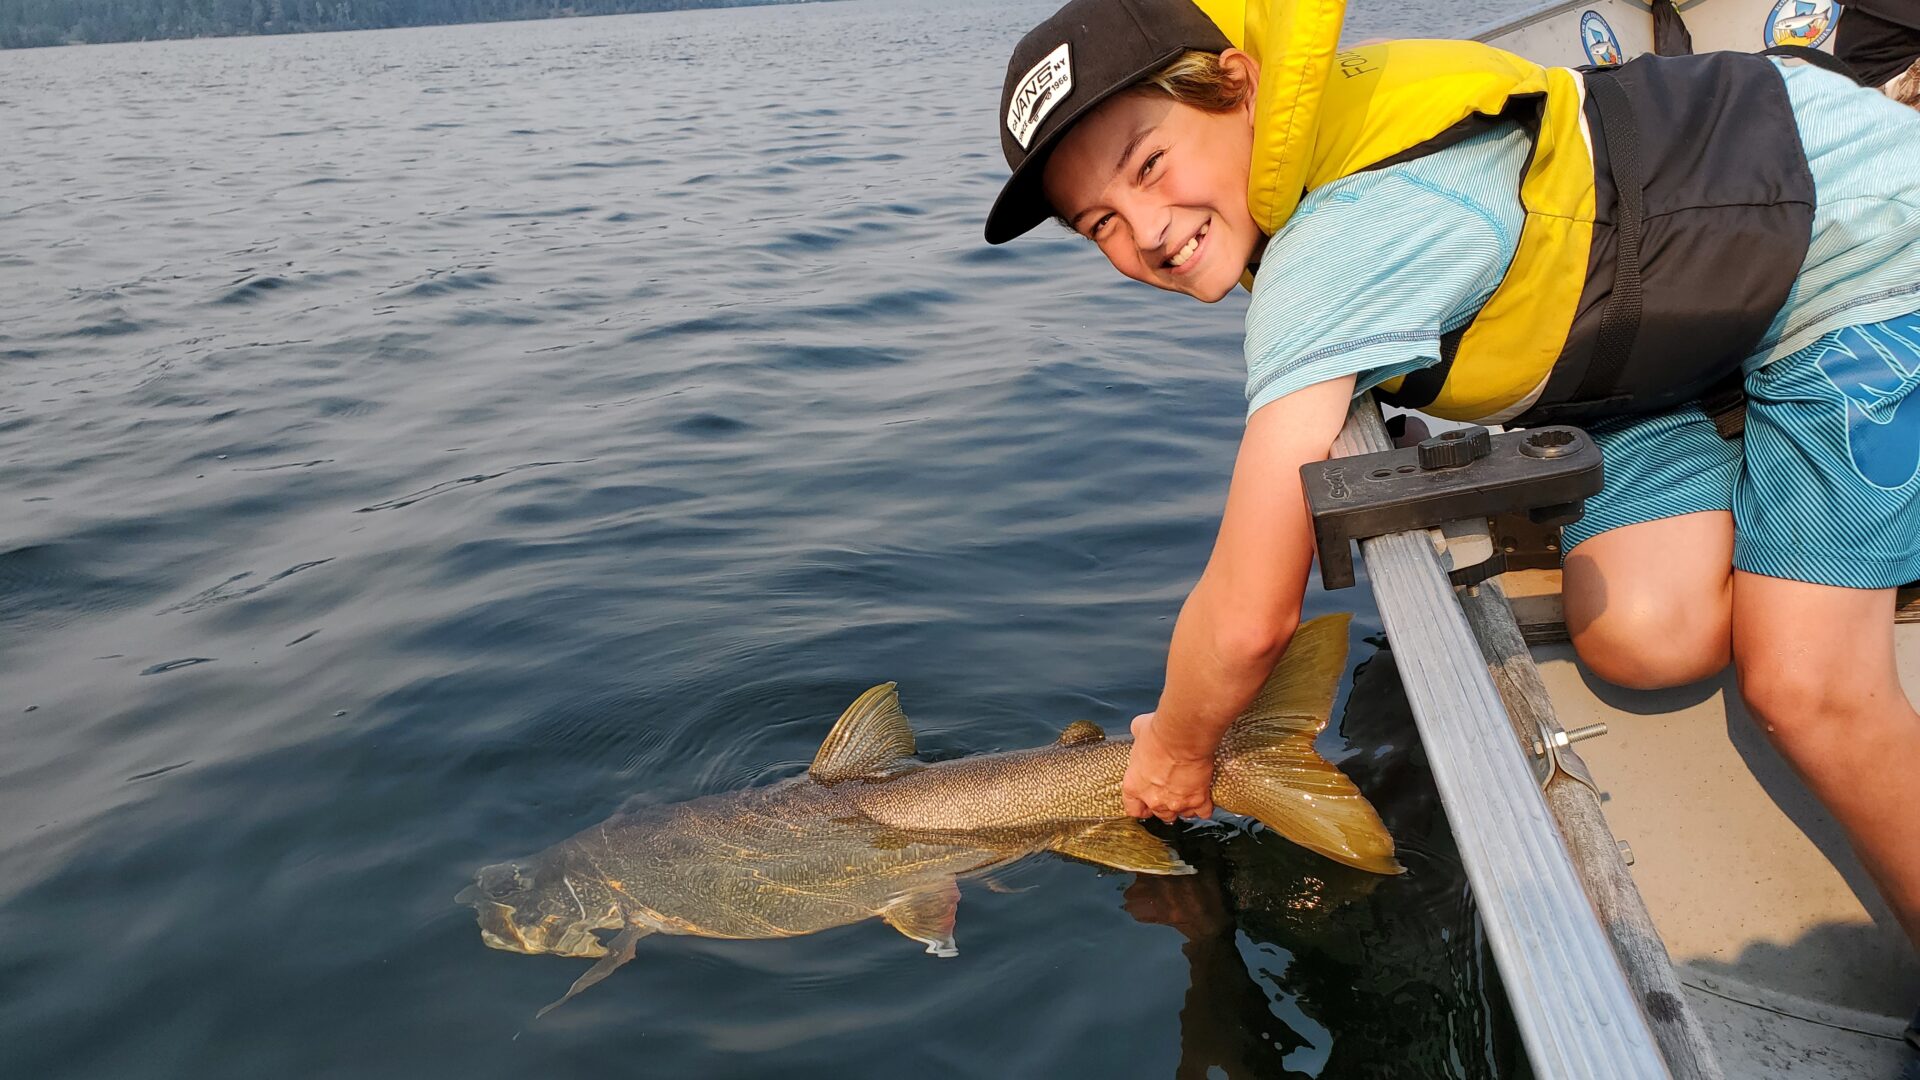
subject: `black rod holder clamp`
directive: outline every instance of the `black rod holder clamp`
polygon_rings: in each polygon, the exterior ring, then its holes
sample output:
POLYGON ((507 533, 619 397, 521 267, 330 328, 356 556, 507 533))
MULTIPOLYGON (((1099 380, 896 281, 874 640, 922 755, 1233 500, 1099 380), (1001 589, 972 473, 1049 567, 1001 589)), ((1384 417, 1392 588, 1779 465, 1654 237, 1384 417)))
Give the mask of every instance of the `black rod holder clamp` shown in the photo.
MULTIPOLYGON (((1600 451, 1592 439, 1577 427, 1551 426, 1494 435, 1476 426, 1441 433, 1413 447, 1329 460, 1302 466, 1301 474, 1315 533, 1323 586, 1330 590, 1355 584, 1352 544, 1375 536, 1429 528, 1460 519, 1485 518, 1524 510, 1537 525, 1563 525, 1579 520, 1584 511, 1584 500, 1599 491, 1604 478, 1600 451)), ((1497 548, 1492 557, 1478 565, 1455 569, 1450 575, 1455 585, 1475 584, 1504 570, 1504 557, 1497 548)))

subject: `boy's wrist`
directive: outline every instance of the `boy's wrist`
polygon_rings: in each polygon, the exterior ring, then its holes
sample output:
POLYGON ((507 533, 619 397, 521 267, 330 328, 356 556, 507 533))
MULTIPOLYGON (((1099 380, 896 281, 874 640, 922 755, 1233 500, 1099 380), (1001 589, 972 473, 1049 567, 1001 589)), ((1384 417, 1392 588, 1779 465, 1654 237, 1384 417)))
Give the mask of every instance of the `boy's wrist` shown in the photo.
POLYGON ((1164 703, 1153 715, 1152 728, 1153 738, 1162 754, 1178 764, 1194 764, 1212 761, 1218 742, 1217 738, 1210 738, 1188 719, 1166 710, 1164 703))

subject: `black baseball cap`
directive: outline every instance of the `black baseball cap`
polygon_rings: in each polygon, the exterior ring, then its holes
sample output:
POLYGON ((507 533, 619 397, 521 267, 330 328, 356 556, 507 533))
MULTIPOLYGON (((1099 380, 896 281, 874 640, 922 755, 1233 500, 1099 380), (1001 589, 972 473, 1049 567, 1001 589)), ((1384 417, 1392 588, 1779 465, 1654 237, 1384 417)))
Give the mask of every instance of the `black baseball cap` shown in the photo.
POLYGON ((1114 94, 1131 87, 1186 50, 1222 53, 1232 45, 1225 35, 1191 0, 1072 0, 1021 39, 1010 58, 1001 101, 1001 144, 1012 173, 987 216, 985 240, 998 245, 1023 234, 1055 214, 1040 188, 1047 158, 1062 135, 1079 119, 1114 94))

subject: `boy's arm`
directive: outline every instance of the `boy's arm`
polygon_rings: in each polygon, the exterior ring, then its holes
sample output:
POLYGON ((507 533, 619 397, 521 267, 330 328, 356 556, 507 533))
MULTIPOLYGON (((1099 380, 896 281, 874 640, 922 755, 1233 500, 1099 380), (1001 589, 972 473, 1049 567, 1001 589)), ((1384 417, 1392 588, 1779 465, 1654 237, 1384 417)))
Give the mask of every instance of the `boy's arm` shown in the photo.
POLYGON ((1128 814, 1158 818, 1210 815, 1213 754, 1229 725, 1254 698, 1284 651, 1297 624, 1315 545, 1298 473, 1301 465, 1325 458, 1347 415, 1355 379, 1348 376, 1309 386, 1263 406, 1250 417, 1236 460, 1218 538, 1205 570, 1183 606, 1173 632, 1164 688, 1156 711, 1133 721, 1135 742, 1122 792, 1128 814))

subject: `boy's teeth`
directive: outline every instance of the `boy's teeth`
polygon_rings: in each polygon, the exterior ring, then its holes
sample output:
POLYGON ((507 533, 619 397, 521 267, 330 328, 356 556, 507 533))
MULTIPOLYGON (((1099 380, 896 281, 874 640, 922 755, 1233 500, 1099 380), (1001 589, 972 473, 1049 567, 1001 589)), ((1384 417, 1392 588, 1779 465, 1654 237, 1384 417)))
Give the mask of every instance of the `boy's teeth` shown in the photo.
POLYGON ((1169 260, 1171 265, 1176 268, 1182 266, 1194 253, 1201 238, 1205 236, 1208 230, 1208 225, 1203 225, 1199 232, 1188 241, 1186 245, 1169 260))

